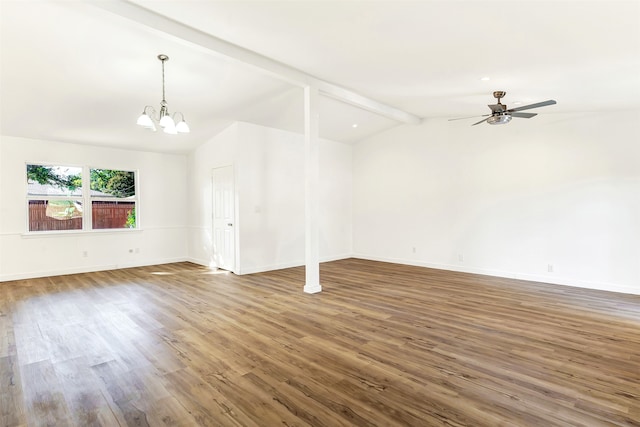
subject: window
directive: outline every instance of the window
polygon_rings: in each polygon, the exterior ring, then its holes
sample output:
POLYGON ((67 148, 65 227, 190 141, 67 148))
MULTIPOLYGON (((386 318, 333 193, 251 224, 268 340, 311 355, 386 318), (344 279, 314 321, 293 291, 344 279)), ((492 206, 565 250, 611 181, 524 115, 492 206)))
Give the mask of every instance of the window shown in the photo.
POLYGON ((90 169, 90 193, 92 216, 92 229, 136 228, 136 206, 135 173, 131 171, 126 171, 103 169, 90 169))
POLYGON ((77 167, 33 165, 27 165, 27 189, 29 226, 28 231, 79 230, 83 230, 82 169, 77 167))
POLYGON ((26 164, 27 180, 28 232, 47 231, 117 229, 133 229, 138 227, 136 216, 138 200, 136 190, 136 172, 108 169, 86 168, 72 166, 26 164))

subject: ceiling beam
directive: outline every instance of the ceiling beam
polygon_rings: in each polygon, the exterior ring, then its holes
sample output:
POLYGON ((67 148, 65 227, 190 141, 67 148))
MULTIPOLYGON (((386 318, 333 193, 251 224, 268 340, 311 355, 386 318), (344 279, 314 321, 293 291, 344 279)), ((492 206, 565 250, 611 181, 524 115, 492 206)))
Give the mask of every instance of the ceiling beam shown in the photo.
POLYGON ((85 0, 88 4, 93 5, 135 22, 179 39, 204 48, 213 53, 254 67, 279 79, 300 87, 313 86, 322 94, 402 123, 413 124, 418 124, 422 121, 420 117, 359 94, 351 90, 320 79, 297 69, 252 51, 230 43, 204 32, 125 0, 109 0, 103 1, 85 0))

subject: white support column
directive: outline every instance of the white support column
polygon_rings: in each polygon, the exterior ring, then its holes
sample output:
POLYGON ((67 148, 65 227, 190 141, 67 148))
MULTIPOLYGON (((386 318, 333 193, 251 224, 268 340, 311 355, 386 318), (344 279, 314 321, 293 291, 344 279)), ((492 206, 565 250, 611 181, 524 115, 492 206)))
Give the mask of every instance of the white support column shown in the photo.
POLYGON ((306 86, 304 90, 305 102, 305 277, 304 293, 316 293, 321 292, 319 269, 319 132, 318 91, 317 87, 306 86))

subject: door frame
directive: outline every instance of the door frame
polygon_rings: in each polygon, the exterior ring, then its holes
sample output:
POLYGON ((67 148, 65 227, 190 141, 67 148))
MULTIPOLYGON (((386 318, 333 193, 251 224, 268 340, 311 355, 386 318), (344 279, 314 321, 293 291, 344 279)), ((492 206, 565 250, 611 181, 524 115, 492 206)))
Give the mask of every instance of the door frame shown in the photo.
POLYGON ((210 178, 211 186, 211 217, 211 258, 215 260, 214 245, 215 234, 214 231, 215 199, 215 185, 214 174, 216 170, 231 167, 232 186, 233 222, 233 237, 234 241, 233 258, 233 270, 226 270, 238 275, 240 270, 239 243, 239 227, 240 229, 238 209, 239 208, 238 195, 236 188, 237 177, 236 172, 236 167, 233 163, 212 167, 211 170, 210 178))

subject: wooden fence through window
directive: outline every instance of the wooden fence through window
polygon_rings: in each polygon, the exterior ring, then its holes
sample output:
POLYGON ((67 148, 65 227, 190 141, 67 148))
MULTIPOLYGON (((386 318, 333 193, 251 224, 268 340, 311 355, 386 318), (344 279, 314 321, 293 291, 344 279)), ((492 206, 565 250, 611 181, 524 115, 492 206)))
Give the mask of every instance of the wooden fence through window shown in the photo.
MULTIPOLYGON (((92 219, 93 229, 116 229, 125 228, 129 216, 135 208, 135 202, 118 202, 94 201, 92 204, 92 219)), ((47 208, 47 201, 42 201, 33 200, 29 202, 29 231, 82 230, 82 218, 58 219, 47 216, 46 212, 47 208)))

